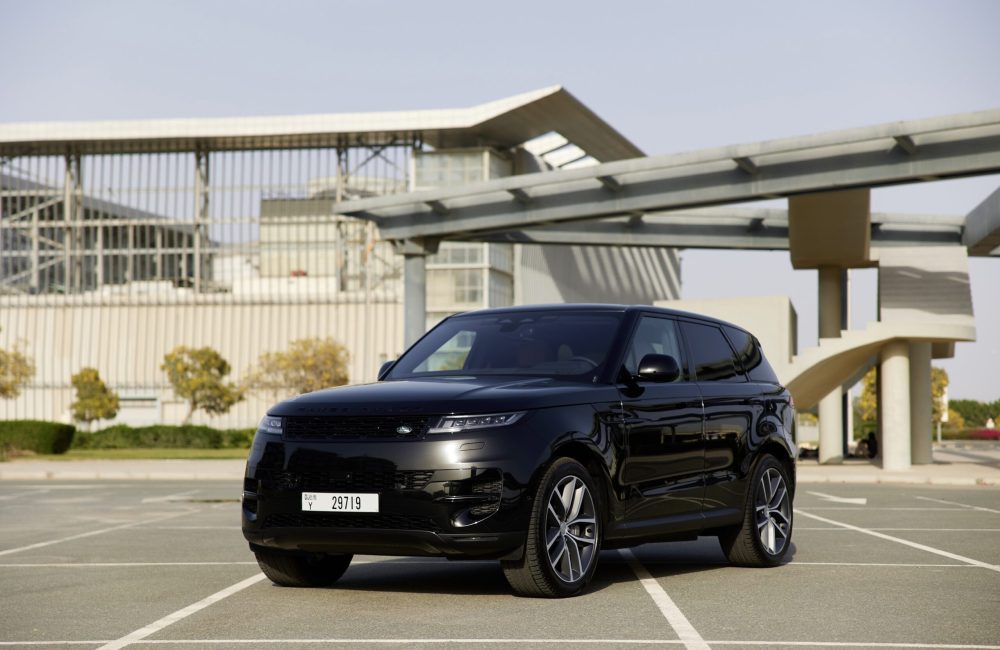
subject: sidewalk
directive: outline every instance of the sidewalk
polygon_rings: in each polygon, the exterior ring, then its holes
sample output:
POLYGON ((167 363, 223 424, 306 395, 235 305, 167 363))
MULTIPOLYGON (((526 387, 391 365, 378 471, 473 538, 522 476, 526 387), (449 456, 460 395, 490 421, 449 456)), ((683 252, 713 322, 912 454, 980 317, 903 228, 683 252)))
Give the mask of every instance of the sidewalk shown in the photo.
MULTIPOLYGON (((803 459, 798 462, 797 477, 798 483, 902 483, 935 485, 1000 486, 1000 450, 997 446, 949 445, 934 448, 934 465, 914 466, 905 471, 886 471, 866 461, 850 459, 839 465, 819 465, 815 459, 803 459)), ((224 480, 238 482, 243 478, 245 461, 238 460, 77 460, 69 461, 19 460, 0 463, 0 480, 224 480)))

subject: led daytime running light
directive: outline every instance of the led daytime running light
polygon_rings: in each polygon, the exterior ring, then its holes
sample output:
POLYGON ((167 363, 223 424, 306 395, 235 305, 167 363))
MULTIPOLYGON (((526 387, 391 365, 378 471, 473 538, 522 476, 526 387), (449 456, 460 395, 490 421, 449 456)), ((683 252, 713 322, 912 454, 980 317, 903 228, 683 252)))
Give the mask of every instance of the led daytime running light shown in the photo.
POLYGON ((437 425, 429 429, 428 433, 452 433, 478 429, 505 427, 513 424, 523 417, 524 412, 477 415, 456 415, 444 416, 438 421, 437 425))
POLYGON ((283 432, 284 419, 280 417, 269 416, 265 416, 260 422, 258 426, 258 430, 271 434, 281 435, 283 432))

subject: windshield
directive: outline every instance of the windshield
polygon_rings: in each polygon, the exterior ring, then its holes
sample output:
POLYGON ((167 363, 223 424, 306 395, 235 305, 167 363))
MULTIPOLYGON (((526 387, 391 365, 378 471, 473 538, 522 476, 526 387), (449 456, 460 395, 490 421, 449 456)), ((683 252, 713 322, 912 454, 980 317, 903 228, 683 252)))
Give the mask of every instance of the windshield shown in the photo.
POLYGON ((387 379, 457 375, 522 375, 585 379, 589 381, 603 368, 622 317, 622 313, 561 311, 557 312, 526 311, 494 314, 459 316, 445 320, 399 360, 387 379))

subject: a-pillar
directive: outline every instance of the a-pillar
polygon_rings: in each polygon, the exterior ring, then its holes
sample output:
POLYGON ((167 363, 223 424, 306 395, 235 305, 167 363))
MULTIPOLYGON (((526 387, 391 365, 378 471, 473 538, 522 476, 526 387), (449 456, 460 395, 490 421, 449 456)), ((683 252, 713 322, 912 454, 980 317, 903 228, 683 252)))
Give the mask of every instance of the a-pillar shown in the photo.
POLYGON ((896 340, 891 342, 884 347, 880 355, 880 391, 878 408, 881 415, 882 430, 881 443, 882 468, 888 470, 907 470, 911 465, 910 445, 911 441, 910 370, 910 345, 905 341, 896 340))
MULTIPOLYGON (((837 463, 843 460, 844 421, 842 400, 843 390, 838 386, 820 400, 818 408, 819 430, 819 462, 824 463, 837 463)), ((842 268, 825 266, 818 268, 819 338, 839 338, 842 327, 844 295, 842 282, 844 274, 842 268)))
POLYGON ((393 242, 398 253, 404 256, 404 346, 408 348, 422 336, 426 329, 426 256, 436 253, 439 245, 438 240, 413 239, 393 242))
POLYGON ((932 344, 928 342, 909 343, 910 418, 911 438, 911 463, 920 464, 932 464, 932 408, 931 375, 932 344))

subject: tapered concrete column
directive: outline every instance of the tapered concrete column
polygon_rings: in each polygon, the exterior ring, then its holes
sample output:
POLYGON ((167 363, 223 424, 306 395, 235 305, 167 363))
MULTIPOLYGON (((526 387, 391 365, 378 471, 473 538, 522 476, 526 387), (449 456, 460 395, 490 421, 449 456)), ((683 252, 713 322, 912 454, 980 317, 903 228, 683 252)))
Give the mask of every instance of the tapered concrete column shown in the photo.
POLYGON ((879 408, 882 425, 881 445, 882 467, 887 470, 902 470, 911 467, 910 442, 911 417, 910 408, 910 374, 909 345, 906 341, 893 341, 884 347, 880 356, 880 382, 881 386, 879 408))
MULTIPOLYGON (((844 423, 842 401, 842 390, 839 386, 820 400, 818 408, 819 426, 819 462, 824 463, 837 463, 843 460, 844 423)), ((822 267, 818 269, 819 338, 835 338, 840 336, 842 326, 843 304, 842 278, 844 272, 838 267, 822 267)))
POLYGON ((932 411, 931 368, 932 344, 922 343, 909 343, 910 400, 911 454, 911 463, 920 465, 932 463, 932 411))
POLYGON ((406 254, 404 258, 404 345, 408 348, 422 336, 426 328, 426 254, 406 254))
POLYGON ((437 252, 439 244, 437 240, 416 239, 393 242, 397 252, 404 256, 404 344, 406 348, 414 343, 426 332, 426 257, 437 252))

